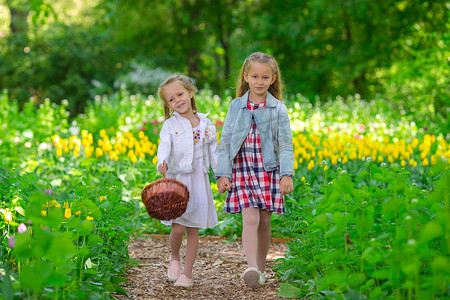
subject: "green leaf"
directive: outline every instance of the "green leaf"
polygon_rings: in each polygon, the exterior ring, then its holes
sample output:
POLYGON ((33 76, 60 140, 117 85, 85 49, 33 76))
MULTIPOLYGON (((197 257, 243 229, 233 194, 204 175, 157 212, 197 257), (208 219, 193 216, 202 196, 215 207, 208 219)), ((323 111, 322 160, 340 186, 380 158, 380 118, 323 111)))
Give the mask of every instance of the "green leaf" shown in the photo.
POLYGON ((301 289, 300 289, 289 283, 280 283, 280 288, 277 292, 277 295, 284 298, 301 298, 303 294, 301 289))
POLYGON ((345 299, 350 300, 366 300, 369 298, 363 294, 359 292, 352 290, 348 290, 348 291, 344 293, 345 299))
POLYGON ((90 234, 89 236, 88 234, 88 244, 91 245, 97 244, 101 244, 103 243, 103 239, 98 235, 94 234, 90 234))
POLYGON ((9 264, 10 263, 7 262, 3 263, 3 268, 5 273, 3 277, 2 286, 2 294, 4 298, 4 300, 12 300, 13 298, 13 291, 12 282, 9 273, 9 264))
POLYGON ((325 233, 325 237, 332 237, 337 235, 343 232, 345 228, 346 227, 340 226, 335 225, 329 230, 325 233))
POLYGON ((434 221, 431 221, 425 225, 421 233, 421 239, 423 242, 427 242, 439 237, 443 235, 443 230, 440 224, 434 221))
POLYGON ((66 226, 68 229, 72 229, 77 227, 78 226, 80 222, 80 218, 78 216, 74 215, 73 214, 66 222, 66 226))
POLYGON ((80 236, 85 236, 89 234, 94 229, 94 225, 91 221, 87 220, 84 220, 79 228, 79 232, 80 236))
POLYGON ((366 279, 366 275, 362 273, 351 273, 348 278, 348 282, 352 285, 350 286, 359 286, 363 283, 364 283, 366 279))
POLYGON ((50 265, 44 262, 42 262, 35 265, 31 265, 23 266, 21 270, 20 277, 20 281, 24 287, 30 288, 32 290, 37 293, 41 291, 44 286, 47 279, 51 272, 50 265))

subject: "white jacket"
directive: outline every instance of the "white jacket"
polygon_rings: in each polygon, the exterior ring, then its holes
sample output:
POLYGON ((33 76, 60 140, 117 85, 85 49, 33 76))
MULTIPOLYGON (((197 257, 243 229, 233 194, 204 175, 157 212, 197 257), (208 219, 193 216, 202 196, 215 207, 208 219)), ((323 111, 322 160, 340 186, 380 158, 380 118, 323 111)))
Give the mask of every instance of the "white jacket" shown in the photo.
MULTIPOLYGON (((176 174, 181 173, 189 173, 193 172, 194 147, 193 136, 193 129, 189 120, 174 112, 173 116, 165 121, 160 133, 160 141, 157 153, 157 166, 165 161, 168 165, 168 173, 176 174)), ((197 113, 195 114, 200 120, 199 128, 201 133, 200 138, 200 142, 202 146, 203 154, 203 167, 205 173, 209 173, 210 165, 214 171, 216 170, 218 155, 218 144, 216 130, 212 123, 207 117, 208 114, 197 113)))

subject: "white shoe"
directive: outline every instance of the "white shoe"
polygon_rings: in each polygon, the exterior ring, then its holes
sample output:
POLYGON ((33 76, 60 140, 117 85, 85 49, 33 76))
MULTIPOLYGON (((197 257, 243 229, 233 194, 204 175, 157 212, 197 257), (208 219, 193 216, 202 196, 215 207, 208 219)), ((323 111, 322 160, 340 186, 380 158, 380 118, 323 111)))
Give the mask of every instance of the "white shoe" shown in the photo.
POLYGON ((260 285, 261 286, 265 284, 266 282, 266 272, 261 272, 260 270, 260 275, 258 281, 258 282, 260 285))
POLYGON ((182 274, 174 284, 174 286, 179 287, 183 287, 188 288, 193 286, 193 279, 189 279, 186 275, 182 274))
POLYGON ((242 276, 243 276, 244 280, 248 287, 253 288, 258 288, 262 285, 258 282, 260 281, 261 273, 257 268, 253 267, 248 267, 244 272, 242 276))

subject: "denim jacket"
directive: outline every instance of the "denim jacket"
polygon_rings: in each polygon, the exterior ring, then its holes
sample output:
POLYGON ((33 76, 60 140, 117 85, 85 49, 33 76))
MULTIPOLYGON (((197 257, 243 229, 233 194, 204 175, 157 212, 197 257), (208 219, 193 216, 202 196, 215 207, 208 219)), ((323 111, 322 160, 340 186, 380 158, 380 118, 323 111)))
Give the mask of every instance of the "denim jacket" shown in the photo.
POLYGON ((226 117, 221 135, 217 168, 215 173, 216 178, 225 177, 232 179, 232 167, 234 159, 238 153, 250 129, 251 125, 252 117, 254 117, 261 141, 261 149, 264 167, 267 172, 272 171, 280 166, 280 177, 293 175, 294 159, 292 137, 292 132, 290 128, 290 122, 286 107, 283 103, 267 92, 265 107, 250 111, 247 106, 249 91, 241 97, 234 99, 231 103, 226 117))
MULTIPOLYGON (((193 130, 190 121, 176 112, 175 111, 173 116, 165 121, 160 133, 160 141, 157 153, 157 166, 165 161, 168 165, 167 173, 172 174, 185 173, 189 173, 193 172, 194 155, 193 130)), ((207 114, 196 112, 196 116, 200 119, 200 142, 202 146, 203 158, 203 173, 209 173, 210 165, 214 171, 216 169, 218 152, 218 146, 216 130, 211 121, 207 118, 207 114)))

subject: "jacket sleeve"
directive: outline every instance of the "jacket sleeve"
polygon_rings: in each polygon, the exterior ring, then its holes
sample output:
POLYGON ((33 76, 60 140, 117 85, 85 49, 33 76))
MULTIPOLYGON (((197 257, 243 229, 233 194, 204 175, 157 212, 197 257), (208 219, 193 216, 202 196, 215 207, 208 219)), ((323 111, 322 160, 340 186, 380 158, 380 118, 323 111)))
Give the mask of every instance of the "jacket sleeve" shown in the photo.
POLYGON ((157 156, 157 166, 161 164, 165 161, 168 165, 170 165, 169 160, 171 152, 171 137, 170 135, 168 121, 164 122, 164 123, 160 133, 160 142, 158 147, 157 156))
POLYGON ((294 169, 294 158, 292 136, 292 132, 290 126, 290 122, 286 107, 282 102, 281 105, 278 118, 279 118, 278 137, 280 161, 280 179, 284 176, 292 176, 294 169))
POLYGON ((222 130, 220 141, 218 160, 217 167, 215 173, 215 178, 217 179, 220 177, 226 177, 232 179, 232 158, 230 157, 231 153, 231 142, 232 132, 234 125, 235 117, 236 113, 230 113, 230 111, 233 111, 233 104, 237 102, 233 101, 230 105, 222 130))
MULTIPOLYGON (((217 139, 217 135, 215 131, 214 134, 214 139, 209 143, 208 147, 210 162, 212 168, 214 172, 215 173, 217 169, 218 156, 219 152, 219 147, 217 139)), ((214 127, 214 130, 217 130, 216 129, 212 124, 210 125, 214 127)))

